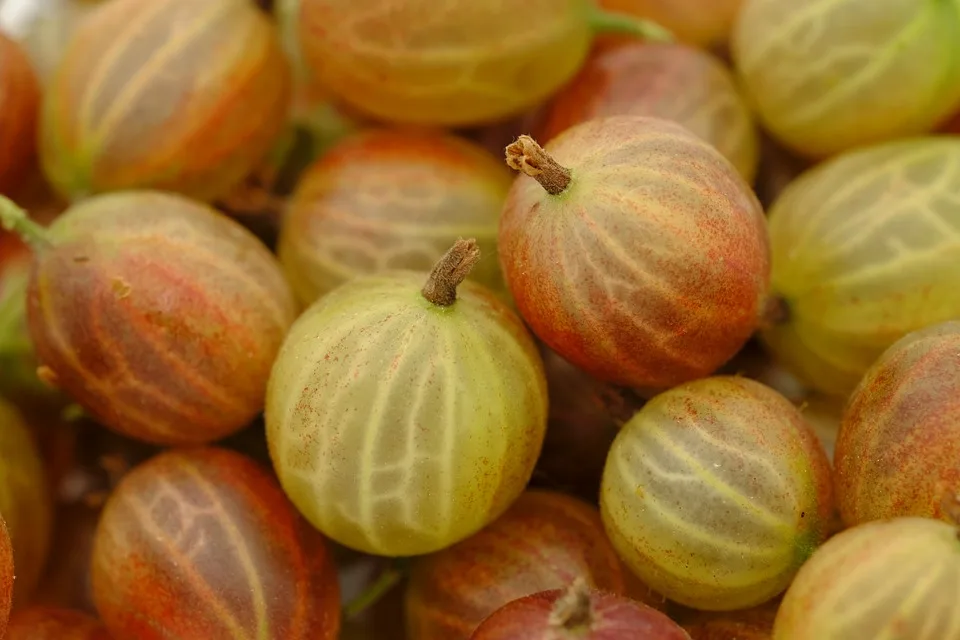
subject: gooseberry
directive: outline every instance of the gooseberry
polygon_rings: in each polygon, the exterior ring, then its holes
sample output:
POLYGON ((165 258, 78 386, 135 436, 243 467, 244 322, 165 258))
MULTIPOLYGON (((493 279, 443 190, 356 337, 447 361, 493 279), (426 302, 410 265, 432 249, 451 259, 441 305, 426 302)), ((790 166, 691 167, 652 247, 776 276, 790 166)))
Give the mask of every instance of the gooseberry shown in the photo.
POLYGON ((36 129, 41 97, 37 79, 31 65, 30 60, 17 42, 0 31, 0 142, 0 194, 10 194, 28 174, 36 155, 36 129))
POLYGON ((844 521, 849 526, 873 520, 907 516, 947 518, 944 508, 944 497, 960 496, 960 326, 960 322, 952 321, 931 326, 909 334, 891 346, 867 372, 848 402, 837 441, 835 462, 838 505, 844 521))
POLYGON ((348 547, 376 555, 403 556, 431 553, 464 539, 498 517, 518 497, 529 480, 542 445, 547 417, 547 392, 542 361, 522 321, 486 287, 464 280, 481 256, 476 240, 458 240, 430 272, 392 271, 355 278, 319 299, 294 323, 277 358, 267 388, 266 427, 271 457, 284 489, 303 514, 327 536, 348 547))
POLYGON ((207 202, 226 194, 263 160, 285 124, 290 101, 291 73, 272 23, 250 0, 158 0, 146 4, 138 0, 112 0, 94 8, 75 29, 45 92, 40 129, 40 155, 47 179, 67 198, 78 199, 101 192, 131 189, 154 189, 178 192, 207 202))
POLYGON ((743 0, 599 0, 600 6, 619 12, 653 20, 673 32, 680 41, 703 47, 725 44, 727 40, 735 19, 743 0))
POLYGON ((12 543, 5 521, 0 513, 0 637, 5 637, 5 635, 12 606, 15 575, 15 568, 12 543))
POLYGON ((622 559, 650 587, 681 604, 707 611, 735 610, 760 604, 782 593, 805 560, 826 537, 833 512, 832 485, 829 463, 818 439, 791 402, 765 385, 740 377, 716 376, 686 383, 655 396, 621 429, 608 455, 601 488, 600 507, 606 531, 622 559))
POLYGON ((109 632, 117 638, 203 640, 225 637, 259 637, 265 640, 334 640, 338 635, 340 598, 335 569, 322 536, 309 526, 289 503, 271 473, 239 453, 215 447, 166 450, 136 467, 123 477, 106 503, 94 539, 91 573, 94 602, 109 632))
POLYGON ((97 619, 83 612, 55 607, 34 606, 20 611, 13 614, 4 640, 112 640, 105 626, 97 619))
POLYGON ((263 408, 265 388, 271 365, 297 309, 277 259, 255 237, 237 223, 202 204, 172 193, 133 191, 99 195, 77 203, 45 230, 26 218, 22 210, 0 203, 0 217, 26 235, 35 248, 28 294, 28 318, 36 353, 49 378, 107 427, 143 441, 166 445, 211 442, 245 427, 263 408))
POLYGON ((755 331, 764 313, 769 269, 766 221, 756 197, 732 164, 713 147, 675 122, 639 116, 613 116, 585 122, 568 129, 542 148, 530 137, 522 136, 506 150, 508 164, 522 173, 511 188, 500 222, 499 249, 504 275, 519 311, 538 337, 564 358, 598 379, 647 391, 658 391, 711 373, 732 357, 755 331))
POLYGON ((512 177, 500 161, 467 141, 448 134, 385 129, 375 129, 348 136, 320 157, 300 178, 282 222, 278 253, 288 278, 301 301, 307 305, 352 277, 390 269, 429 270, 459 236, 474 237, 483 253, 491 257, 478 263, 469 278, 499 292, 506 289, 495 257, 498 220, 512 177))

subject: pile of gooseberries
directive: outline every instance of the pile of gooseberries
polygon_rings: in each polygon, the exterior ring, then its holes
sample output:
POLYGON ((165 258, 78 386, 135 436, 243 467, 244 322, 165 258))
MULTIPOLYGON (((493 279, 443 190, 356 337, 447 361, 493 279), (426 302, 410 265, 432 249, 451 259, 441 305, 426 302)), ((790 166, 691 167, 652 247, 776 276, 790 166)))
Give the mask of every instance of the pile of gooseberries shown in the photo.
POLYGON ((0 640, 960 640, 960 0, 0 0, 0 640))

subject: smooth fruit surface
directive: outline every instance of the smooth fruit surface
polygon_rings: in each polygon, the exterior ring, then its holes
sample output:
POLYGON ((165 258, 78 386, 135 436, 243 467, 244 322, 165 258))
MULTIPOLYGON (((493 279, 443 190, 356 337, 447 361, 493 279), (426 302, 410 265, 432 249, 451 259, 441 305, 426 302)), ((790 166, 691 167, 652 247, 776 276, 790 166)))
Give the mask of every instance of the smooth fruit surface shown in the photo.
POLYGON ((623 559, 650 587, 681 604, 704 610, 734 610, 761 604, 785 590, 798 569, 824 539, 833 510, 831 468, 816 436, 790 401, 764 385, 745 378, 717 376, 680 385, 651 399, 622 429, 608 455, 600 497, 601 512, 607 533, 623 559))
POLYGON ((36 128, 40 103, 40 89, 29 59, 18 43, 0 31, 0 142, 0 194, 9 194, 18 187, 32 165, 36 152, 36 128))
POLYGON ((674 33, 678 40, 686 43, 703 47, 722 44, 727 40, 738 11, 745 0, 598 0, 601 7, 655 21, 674 33))
POLYGON ((64 196, 75 199, 107 191, 142 188, 179 192, 202 201, 223 196, 263 160, 285 123, 290 100, 291 74, 272 22, 250 0, 161 0, 145 3, 135 0, 113 0, 95 8, 78 24, 45 93, 40 140, 41 159, 48 179, 64 196))
POLYGON ((299 7, 300 40, 305 61, 320 82, 345 101, 379 119, 393 122, 445 126, 469 126, 515 115, 546 98, 574 74, 586 56, 593 35, 588 22, 591 3, 587 0, 498 0, 479 2, 472 0, 405 0, 375 0, 359 3, 349 0, 301 0, 299 7))
POLYGON ((836 482, 838 502, 843 520, 850 526, 869 521, 904 516, 917 516, 948 519, 950 515, 944 512, 945 496, 960 496, 960 328, 960 322, 953 321, 940 324, 909 334, 890 347, 868 371, 852 395, 845 411, 836 447, 836 482))
POLYGON ((402 556, 433 552, 465 538, 495 519, 515 500, 529 480, 542 445, 547 417, 547 392, 542 362, 532 339, 520 319, 488 289, 470 281, 461 283, 457 298, 450 306, 435 305, 420 293, 429 274, 415 271, 390 271, 355 279, 319 299, 294 324, 277 358, 267 390, 266 427, 271 456, 285 490, 303 514, 321 531, 345 546, 377 555, 402 556))
POLYGON ((4 637, 7 627, 12 605, 15 574, 15 569, 12 542, 5 521, 0 513, 0 637, 4 637))
POLYGON ((803 4, 794 0, 744 0, 733 34, 731 50, 738 74, 764 125, 777 138, 792 149, 810 157, 824 157, 857 147, 928 132, 957 108, 960 98, 960 13, 952 0, 841 0, 803 4))
MULTIPOLYGON (((606 537, 597 509, 585 502, 558 492, 527 489, 501 517, 470 538, 439 552, 416 560, 406 594, 406 621, 410 640, 466 640, 481 622, 500 607, 515 599, 542 591, 562 588, 581 576, 589 585, 611 593, 624 594, 628 589, 627 573, 606 537)), ((654 605, 657 601, 653 594, 638 591, 629 595, 654 605)))
POLYGON ((7 633, 3 640, 112 640, 105 626, 95 618, 85 613, 73 610, 53 607, 35 606, 16 612, 11 618, 7 633))
POLYGON ((656 117, 674 121, 711 144, 733 163, 747 182, 751 182, 756 172, 759 152, 758 137, 749 108, 739 94, 732 74, 720 60, 708 52, 684 45, 634 42, 619 46, 597 49, 578 72, 577 76, 552 98, 543 129, 541 142, 547 141, 571 126, 593 118, 627 114, 656 117))
POLYGON ((884 351, 907 333, 960 316, 960 210, 954 196, 960 188, 960 137, 930 136, 887 143, 846 153, 805 172, 784 191, 768 213, 772 253, 771 291, 787 304, 786 321, 763 331, 763 339, 777 358, 813 388, 845 398, 884 351))
POLYGON ((712 373, 742 347, 758 325, 767 289, 769 270, 766 220, 750 188, 729 161, 707 143, 674 122, 639 116, 612 116, 581 123, 552 139, 543 150, 572 175, 566 190, 554 196, 528 175, 518 177, 509 194, 500 222, 499 251, 505 277, 520 313, 540 339, 567 360, 599 379, 630 387, 659 390, 712 373))
POLYGON ((158 444, 195 444, 219 439, 249 424, 263 408, 266 383, 275 356, 296 313, 296 304, 276 259, 263 244, 239 224, 204 205, 173 194, 144 191, 100 195, 76 204, 48 228, 49 246, 37 252, 29 286, 28 311, 31 333, 40 361, 53 372, 57 384, 103 424, 132 437, 158 444))
POLYGON ((165 451, 134 468, 121 480, 106 503, 95 535, 91 571, 94 600, 99 614, 113 636, 143 640, 202 640, 230 637, 270 640, 335 640, 339 629, 340 601, 336 572, 324 539, 299 516, 268 471, 241 454, 220 448, 206 447, 165 451))
POLYGON ((824 544, 800 570, 781 603, 774 627, 773 640, 849 640, 855 638, 908 638, 912 640, 960 640, 960 617, 956 608, 960 597, 960 542, 956 528, 946 523, 927 518, 897 518, 863 524, 839 533, 824 544))
POLYGON ((505 288, 496 257, 496 235, 502 205, 513 178, 501 160, 472 144, 452 135, 377 128, 347 137, 327 152, 302 176, 283 220, 278 251, 289 280, 303 303, 308 304, 352 277, 392 269, 429 270, 458 237, 474 237, 486 257, 470 273, 470 279, 502 292, 505 288))

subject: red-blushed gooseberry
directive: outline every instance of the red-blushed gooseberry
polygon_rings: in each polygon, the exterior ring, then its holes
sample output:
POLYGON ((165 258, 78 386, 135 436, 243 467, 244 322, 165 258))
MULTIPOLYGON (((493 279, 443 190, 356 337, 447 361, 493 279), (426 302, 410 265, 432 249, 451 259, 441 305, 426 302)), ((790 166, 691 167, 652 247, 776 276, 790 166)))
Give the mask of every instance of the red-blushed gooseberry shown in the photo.
POLYGON ((89 614, 75 610, 53 607, 33 606, 14 613, 11 617, 6 636, 3 636, 4 640, 114 640, 101 622, 89 614))
POLYGON ((598 511, 592 505, 563 493, 534 489, 525 492, 503 516, 473 536, 449 548, 417 560, 414 564, 406 594, 405 610, 409 640, 467 640, 482 620, 510 601, 542 591, 564 588, 579 576, 589 585, 606 592, 628 596, 654 607, 663 608, 663 598, 635 579, 621 563, 605 535, 598 511))
POLYGON ((0 203, 0 214, 35 245, 27 299, 30 331, 38 357, 49 379, 104 425, 145 442, 169 445, 197 444, 216 440, 247 426, 263 408, 266 383, 276 353, 298 309, 278 261, 260 241, 238 223, 203 204, 176 194, 151 191, 132 191, 98 195, 77 203, 44 230, 26 218, 22 210, 0 203))
POLYGON ((136 0, 113 0, 97 6, 76 27, 45 92, 40 128, 40 154, 46 177, 64 195, 74 200, 98 193, 128 189, 154 189, 177 192, 205 201, 225 195, 262 161, 285 125, 291 92, 291 74, 272 21, 249 0, 157 0, 146 3, 136 0))
POLYGON ((474 237, 485 257, 472 271, 469 278, 505 294, 505 288, 496 256, 496 238, 500 213, 513 177, 500 159, 459 137, 442 133, 374 128, 346 137, 319 158, 300 178, 281 226, 278 253, 289 280, 301 301, 306 305, 353 277, 392 269, 429 270, 459 237, 474 237))
POLYGON ((780 321, 764 326, 761 337, 776 359, 812 388, 843 400, 852 392, 867 370, 890 345, 914 330, 960 317, 960 211, 955 194, 960 190, 960 137, 940 135, 900 140, 850 151, 813 167, 792 182, 771 207, 768 217, 772 260, 771 297, 779 298, 783 308, 780 321))
POLYGON ((36 156, 36 130, 41 97, 39 85, 29 59, 19 44, 0 31, 0 194, 9 194, 19 187, 31 168, 36 156))
POLYGON ((482 255, 475 240, 457 240, 431 271, 389 271, 355 278, 319 299, 293 325, 275 362, 268 385, 265 418, 270 455, 284 489, 303 514, 327 536, 349 548, 377 555, 412 556, 440 550, 473 534, 502 514, 527 486, 542 446, 549 405, 543 364, 534 341, 518 316, 488 288, 465 279, 482 255))
POLYGON ((704 47, 724 44, 728 38, 738 12, 744 0, 599 0, 599 4, 608 9, 652 20, 660 24, 674 33, 678 40, 693 45, 704 47))
POLYGON ((804 156, 820 159, 847 150, 928 132, 960 106, 960 37, 960 13, 952 1, 882 0, 842 0, 808 3, 791 0, 743 0, 731 37, 731 54, 742 85, 764 126, 777 140, 804 156))
POLYGON ((0 514, 0 637, 4 637, 12 606, 15 575, 15 568, 12 543, 9 532, 2 514, 0 514))
POLYGON ((834 511, 830 466, 821 444, 796 407, 777 392, 753 380, 731 376, 715 376, 682 384, 651 399, 620 431, 608 455, 601 488, 600 507, 606 531, 622 559, 650 587, 681 604, 710 612, 754 607, 782 593, 799 568, 827 536, 834 511))
POLYGON ((957 528, 948 523, 928 518, 903 517, 858 525, 839 533, 823 544, 802 567, 784 596, 775 620, 772 640, 839 640, 897 638, 916 640, 960 640, 960 539, 957 528))
POLYGON ((51 534, 53 505, 41 455, 35 439, 19 411, 0 397, 0 516, 5 522, 12 545, 16 576, 14 587, 14 601, 17 608, 28 602, 37 585, 48 555, 51 534))
POLYGON ((267 470, 241 454, 214 446, 164 451, 133 469, 124 477, 106 502, 95 536, 91 570, 94 602, 107 628, 116 638, 199 640, 226 637, 256 637, 265 640, 334 640, 338 636, 340 596, 335 569, 323 537, 301 518, 267 470))
POLYGON ((873 520, 910 516, 949 519, 945 497, 960 496, 960 321, 949 321, 910 333, 890 347, 870 368, 848 401, 836 444, 835 481, 839 508, 844 522, 850 526, 873 520))
POLYGON ((632 115, 656 117, 677 122, 715 147, 734 165, 748 183, 752 183, 757 170, 759 151, 758 135, 749 107, 741 96, 731 71, 714 55, 691 46, 634 42, 616 46, 596 49, 572 81, 552 98, 539 137, 541 142, 546 142, 570 127, 590 119, 615 115, 632 115))
POLYGON ((690 636, 679 626, 662 612, 628 598, 590 588, 582 578, 577 578, 569 588, 540 592, 514 600, 500 608, 483 621, 469 640, 689 640, 690 636))
POLYGON ((682 626, 690 636, 691 640, 772 640, 773 627, 779 604, 778 599, 764 605, 742 610, 722 612, 699 612, 682 621, 682 626))
POLYGON ((651 393, 709 374, 733 357, 757 328, 764 313, 770 266, 765 216, 748 183, 716 149, 675 122, 640 116, 612 116, 594 119, 569 128, 541 148, 531 137, 523 136, 507 148, 507 163, 522 173, 513 184, 501 217, 498 243, 503 273, 518 309, 537 336, 560 355, 596 378, 651 393))
POLYGON ((586 57, 595 32, 612 30, 661 39, 671 37, 656 25, 603 13, 593 0, 443 0, 370 0, 360 3, 350 0, 299 0, 297 11, 302 58, 318 82, 347 103, 380 120, 400 123, 443 126, 469 126, 491 122, 519 114, 547 98, 574 74, 586 57))

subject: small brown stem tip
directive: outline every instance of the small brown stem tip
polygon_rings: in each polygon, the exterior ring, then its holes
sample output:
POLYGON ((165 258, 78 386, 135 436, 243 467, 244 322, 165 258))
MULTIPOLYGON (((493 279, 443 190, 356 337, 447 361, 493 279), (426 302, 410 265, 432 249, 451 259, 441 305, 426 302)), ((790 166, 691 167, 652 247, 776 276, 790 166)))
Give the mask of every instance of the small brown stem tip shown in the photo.
POLYGON ((790 321, 790 309, 787 302, 782 298, 776 295, 772 295, 765 300, 761 310, 760 329, 770 329, 790 321))
POLYGON ((531 137, 527 135, 521 135, 517 140, 506 147, 506 162, 509 167, 536 179, 546 191, 552 195, 557 195, 563 192, 571 182, 571 175, 570 171, 558 163, 531 137))
POLYGON ((960 490, 949 490, 942 496, 941 503, 941 510, 948 521, 957 528, 957 536, 960 540, 960 490))
POLYGON ((577 577, 562 596, 555 603, 548 622, 556 628, 561 628, 571 631, 588 627, 593 619, 592 606, 589 587, 583 577, 577 577))
POLYGON ((434 266, 426 283, 421 291, 422 295, 433 304, 440 306, 450 306, 457 300, 457 287, 463 282, 480 259, 481 255, 480 249, 475 239, 458 239, 442 258, 434 266))

